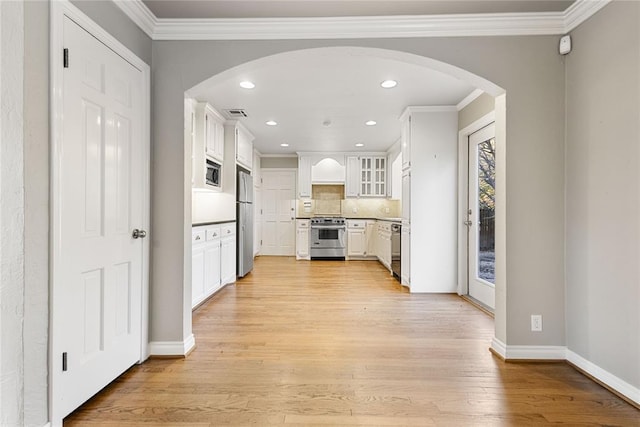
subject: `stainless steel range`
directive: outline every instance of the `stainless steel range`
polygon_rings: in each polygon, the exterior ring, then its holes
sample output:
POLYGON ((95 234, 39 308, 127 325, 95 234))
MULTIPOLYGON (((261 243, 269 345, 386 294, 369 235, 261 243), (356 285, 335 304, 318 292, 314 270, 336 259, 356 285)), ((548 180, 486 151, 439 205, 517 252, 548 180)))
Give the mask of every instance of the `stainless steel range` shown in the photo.
POLYGON ((345 218, 333 217, 319 217, 311 219, 310 259, 339 259, 344 260, 346 255, 345 234, 346 231, 345 218))

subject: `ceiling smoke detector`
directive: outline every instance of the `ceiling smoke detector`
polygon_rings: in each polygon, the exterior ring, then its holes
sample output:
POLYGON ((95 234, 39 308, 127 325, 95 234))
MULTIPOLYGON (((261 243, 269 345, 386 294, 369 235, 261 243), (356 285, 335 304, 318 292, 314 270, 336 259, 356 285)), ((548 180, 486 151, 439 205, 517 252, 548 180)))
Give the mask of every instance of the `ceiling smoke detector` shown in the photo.
POLYGON ((225 109, 224 111, 228 117, 232 119, 237 118, 243 118, 248 117, 248 116, 245 110, 240 108, 236 108, 234 109, 225 109))

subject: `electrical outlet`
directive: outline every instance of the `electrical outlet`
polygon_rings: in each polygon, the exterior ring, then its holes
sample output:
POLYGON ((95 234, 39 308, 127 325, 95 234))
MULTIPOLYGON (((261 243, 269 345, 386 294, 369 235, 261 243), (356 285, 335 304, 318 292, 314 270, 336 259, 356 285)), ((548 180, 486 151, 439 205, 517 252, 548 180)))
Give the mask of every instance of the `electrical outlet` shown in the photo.
POLYGON ((531 315, 531 331, 540 332, 542 331, 542 315, 531 315))
POLYGON ((389 207, 385 207, 385 213, 387 213, 387 215, 390 211, 389 207))
POLYGON ((352 210, 352 211, 355 215, 358 211, 357 207, 353 207, 352 210))

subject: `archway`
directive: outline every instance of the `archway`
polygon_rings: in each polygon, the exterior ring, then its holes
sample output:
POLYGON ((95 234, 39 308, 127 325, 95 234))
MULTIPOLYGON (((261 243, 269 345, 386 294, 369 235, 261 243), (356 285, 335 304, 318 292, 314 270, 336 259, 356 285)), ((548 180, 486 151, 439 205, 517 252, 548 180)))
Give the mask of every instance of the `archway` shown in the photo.
MULTIPOLYGON (((339 46, 337 47, 324 47, 289 51, 261 57, 230 68, 204 80, 187 90, 185 94, 190 97, 199 97, 209 87, 219 83, 251 74, 251 72, 267 65, 272 65, 282 61, 290 61, 301 54, 315 53, 321 55, 325 55, 335 52, 346 53, 358 57, 375 57, 420 66, 427 70, 434 70, 467 82, 474 87, 495 98, 496 143, 498 148, 496 152, 496 300, 495 317, 496 337, 501 341, 506 341, 506 257, 505 253, 506 243, 506 187, 505 183, 506 171, 506 90, 486 79, 459 67, 427 57, 400 51, 366 47, 339 46)), ((458 277, 458 281, 463 280, 462 276, 458 277)))

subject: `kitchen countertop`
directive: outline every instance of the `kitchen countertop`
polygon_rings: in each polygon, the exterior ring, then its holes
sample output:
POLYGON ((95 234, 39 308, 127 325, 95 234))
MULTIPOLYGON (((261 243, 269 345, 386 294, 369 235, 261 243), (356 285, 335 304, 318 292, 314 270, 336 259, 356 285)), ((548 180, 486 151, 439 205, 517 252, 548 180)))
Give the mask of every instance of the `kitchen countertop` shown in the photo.
MULTIPOLYGON (((346 220, 376 220, 394 222, 398 222, 398 223, 402 222, 402 218, 396 217, 345 217, 346 220)), ((297 219, 301 219, 302 220, 315 218, 312 216, 307 216, 305 217, 299 216, 295 218, 297 219)), ((319 215, 315 217, 324 217, 321 215, 319 215)))
POLYGON ((233 220, 217 221, 207 222, 197 223, 193 223, 192 226, 193 227, 203 226, 214 225, 230 223, 236 222, 236 220, 234 219, 233 220))

